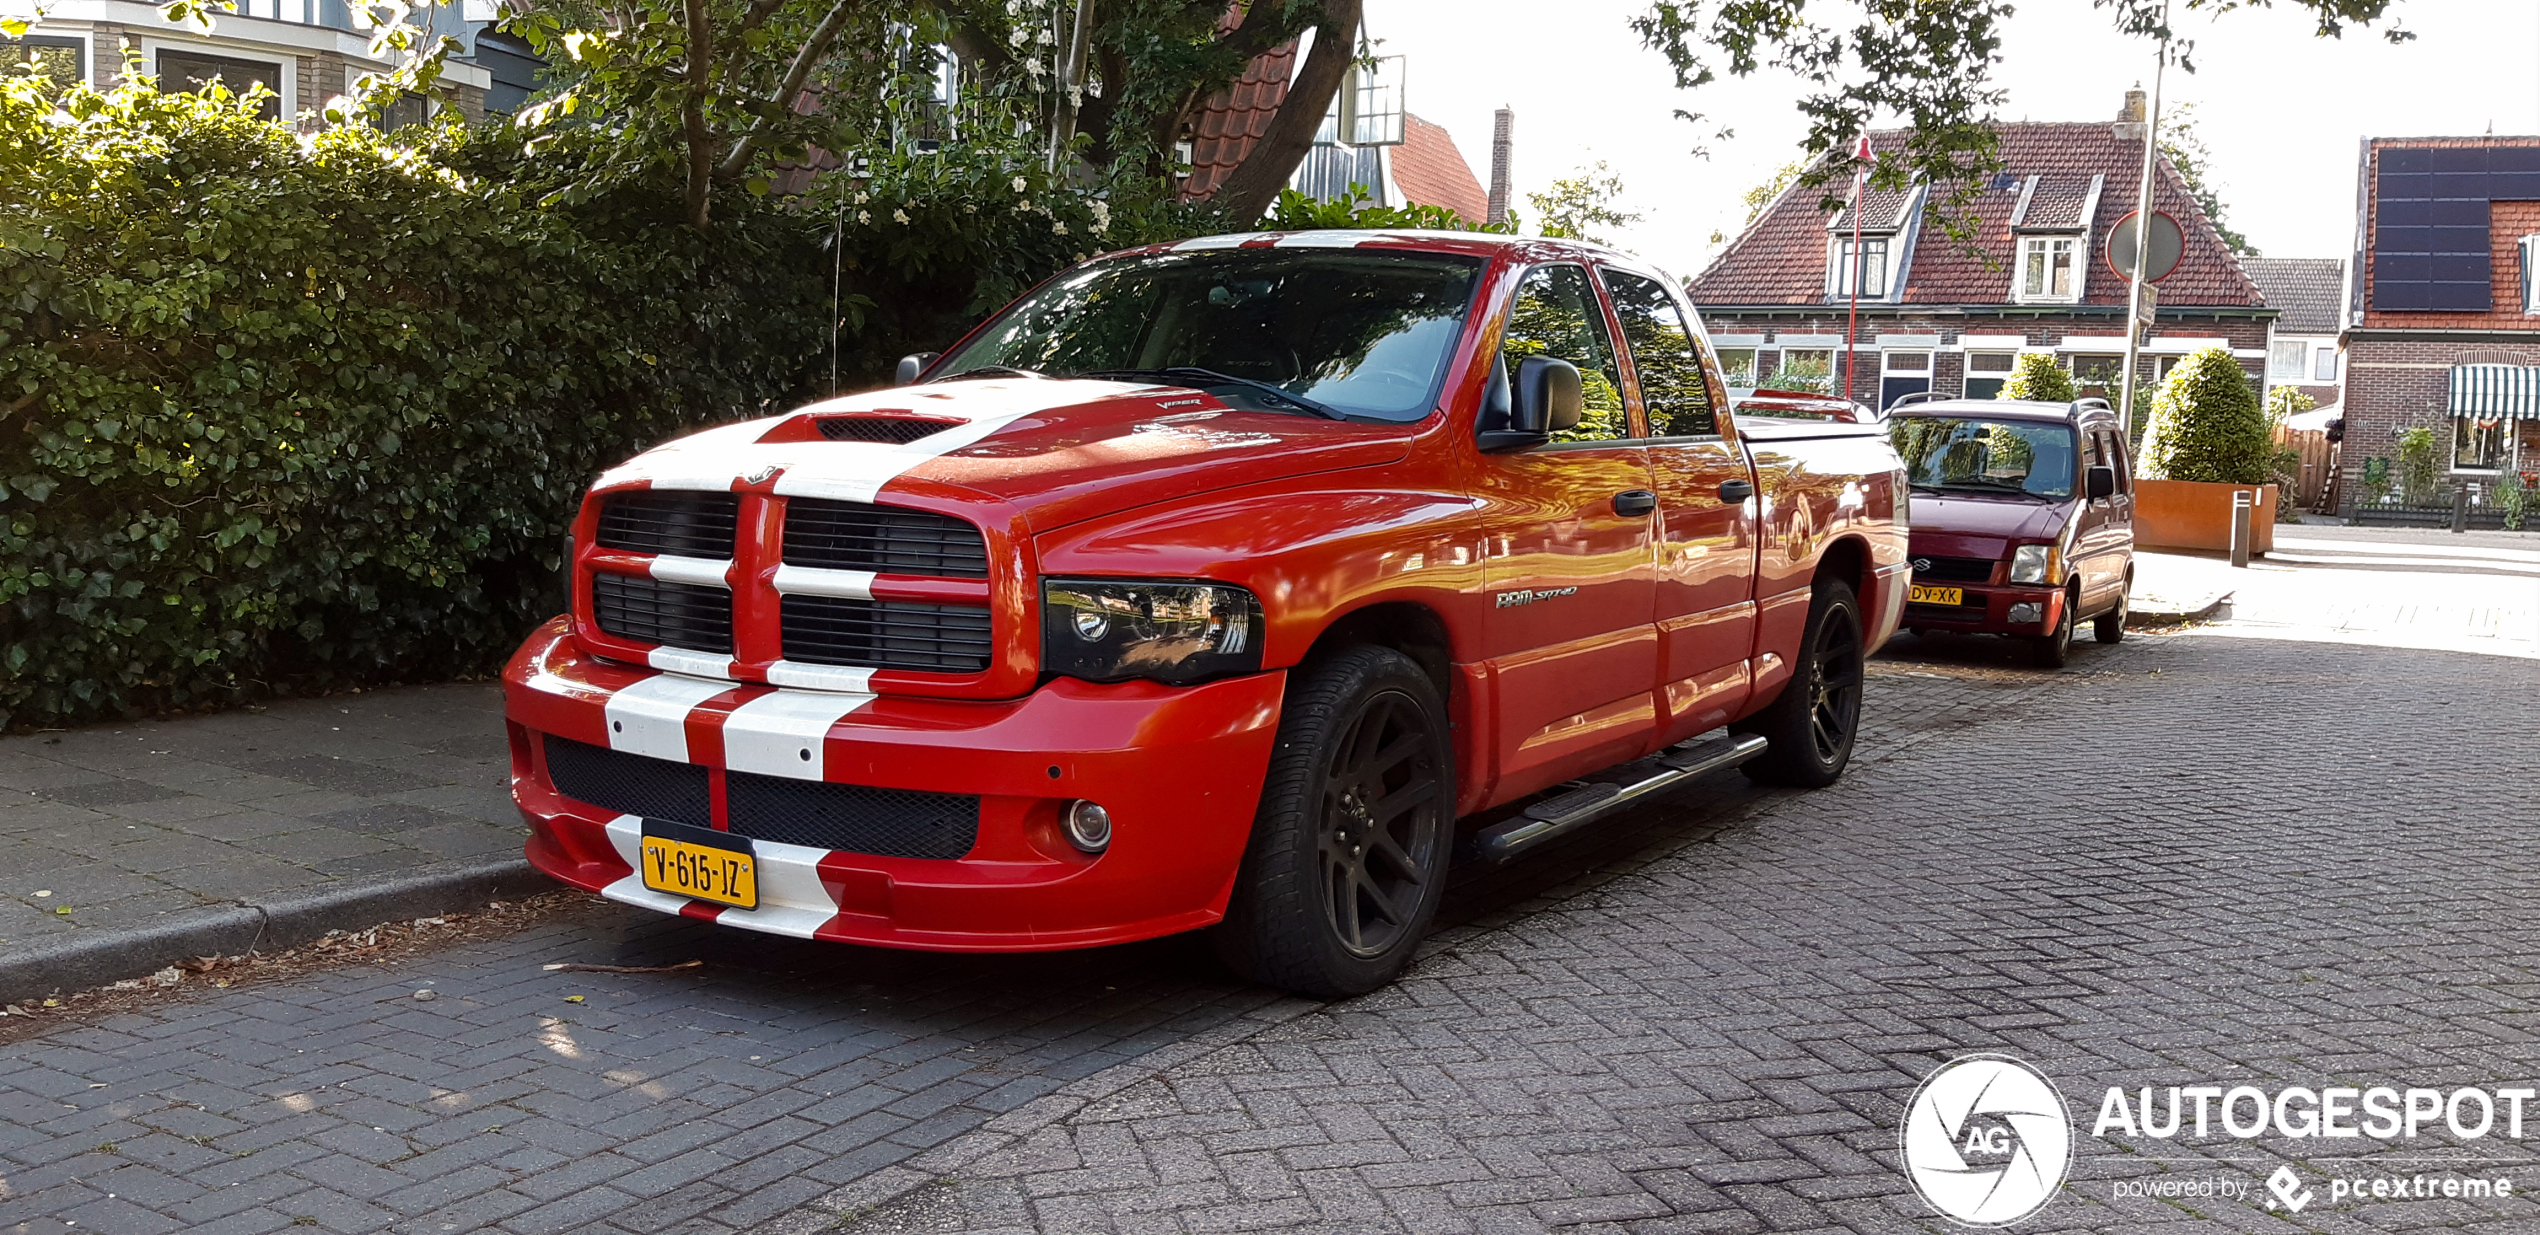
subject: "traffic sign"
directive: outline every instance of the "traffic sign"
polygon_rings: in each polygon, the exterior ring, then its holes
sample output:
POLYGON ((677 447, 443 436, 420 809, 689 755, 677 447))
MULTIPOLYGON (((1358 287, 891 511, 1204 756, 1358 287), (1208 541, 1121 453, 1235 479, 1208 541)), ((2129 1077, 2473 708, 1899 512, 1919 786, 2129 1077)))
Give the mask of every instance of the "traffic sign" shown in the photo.
MULTIPOLYGON (((2153 212, 2151 231, 2151 245, 2143 276, 2148 281, 2156 281, 2165 277, 2176 269, 2183 251, 2183 233, 2176 219, 2164 212, 2153 212)), ((2137 215, 2129 212, 2111 231, 2106 250, 2109 266, 2121 278, 2132 279, 2135 254, 2137 215)))

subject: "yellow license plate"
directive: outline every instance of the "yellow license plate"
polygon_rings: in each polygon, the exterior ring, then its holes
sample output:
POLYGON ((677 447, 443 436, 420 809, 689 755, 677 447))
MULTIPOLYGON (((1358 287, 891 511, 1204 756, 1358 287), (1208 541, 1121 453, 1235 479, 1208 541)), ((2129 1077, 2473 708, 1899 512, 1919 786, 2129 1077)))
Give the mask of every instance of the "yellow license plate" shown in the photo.
POLYGON ((1965 604, 1963 588, 1919 585, 1911 585, 1909 599, 1911 603, 1957 606, 1965 604))
POLYGON ((649 889, 745 909, 756 909, 758 902, 754 852, 748 839, 680 825, 664 825, 648 819, 640 846, 642 883, 649 889))

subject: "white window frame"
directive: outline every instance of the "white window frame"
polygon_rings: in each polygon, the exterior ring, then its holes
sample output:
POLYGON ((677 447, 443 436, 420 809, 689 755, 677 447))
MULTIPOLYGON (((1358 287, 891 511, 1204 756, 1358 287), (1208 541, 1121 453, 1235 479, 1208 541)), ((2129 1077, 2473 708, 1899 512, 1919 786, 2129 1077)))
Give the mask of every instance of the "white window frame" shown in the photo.
POLYGON ((2534 269, 2540 266, 2540 235, 2528 235, 2520 238, 2518 245, 2523 310, 2526 315, 2540 315, 2540 269, 2534 269))
POLYGON ((2300 383, 2310 380, 2313 345, 2310 340, 2303 338, 2277 338, 2270 340, 2267 367, 2268 381, 2279 383, 2300 383), (2289 355, 2293 363, 2284 363, 2289 355))
MULTIPOLYGON (((2012 298, 2015 303, 2077 303, 2084 295, 2088 256, 2083 237, 2072 235, 2020 235, 2012 273, 2012 298), (2055 294, 2051 290, 2034 293, 2029 292, 2026 285, 2029 255, 2032 249, 2041 249, 2051 256, 2058 245, 2068 246, 2071 252, 2071 281, 2067 294, 2055 294)), ((2047 267, 2050 284, 2052 264, 2047 267)))
MULTIPOLYGON (((1878 246, 1876 290, 1864 285, 1860 293, 1862 298, 1883 300, 1888 297, 1892 284, 1898 246, 1895 237, 1883 234, 1861 236, 1861 245, 1865 249, 1874 244, 1878 246)), ((1845 276, 1852 263, 1852 237, 1847 234, 1830 238, 1827 267, 1827 295, 1839 300, 1848 299, 1852 293, 1845 276)))
POLYGON ((161 53, 165 50, 275 65, 279 84, 279 119, 286 124, 293 123, 301 109, 296 93, 298 60, 293 56, 278 56, 268 51, 215 42, 201 42, 144 38, 142 42, 143 61, 154 80, 161 75, 159 65, 161 53))
POLYGON ((2464 465, 2460 460, 2463 432, 2475 423, 2477 417, 2456 415, 2451 418, 2454 431, 2451 435, 2450 471, 2483 475, 2499 475, 2505 465, 2512 461, 2516 442, 2512 418, 2499 418, 2497 431, 2499 442, 2496 464, 2489 466, 2464 465))
POLYGON ((1752 391, 1755 385, 1755 377, 1763 349, 1755 346, 1722 346, 1713 348, 1713 354, 1718 363, 1725 382, 1734 388, 1752 391), (1743 356, 1746 382, 1742 385, 1736 381, 1739 367, 1733 358, 1743 356))

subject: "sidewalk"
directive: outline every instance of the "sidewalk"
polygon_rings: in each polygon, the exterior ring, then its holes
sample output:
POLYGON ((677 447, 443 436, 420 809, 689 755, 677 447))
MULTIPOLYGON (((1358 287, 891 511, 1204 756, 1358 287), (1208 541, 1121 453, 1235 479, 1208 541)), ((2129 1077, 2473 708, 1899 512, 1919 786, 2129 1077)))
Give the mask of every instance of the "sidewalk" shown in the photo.
POLYGON ((507 793, 508 758, 496 685, 463 684, 347 695, 166 722, 138 722, 0 739, 0 1003, 146 973, 186 956, 284 946, 333 930, 458 909, 543 886, 519 856, 525 832, 507 793))

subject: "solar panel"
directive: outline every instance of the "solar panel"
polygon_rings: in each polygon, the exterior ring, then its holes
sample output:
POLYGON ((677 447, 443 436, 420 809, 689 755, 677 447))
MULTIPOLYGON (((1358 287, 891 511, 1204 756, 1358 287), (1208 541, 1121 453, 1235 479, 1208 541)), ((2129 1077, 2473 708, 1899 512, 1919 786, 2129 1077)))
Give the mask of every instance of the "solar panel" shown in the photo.
POLYGON ((2381 150, 2376 169, 2376 209, 2372 259, 2372 307, 2379 310, 2489 312, 2492 308, 2491 201, 2540 199, 2540 147, 2398 147, 2381 150))

